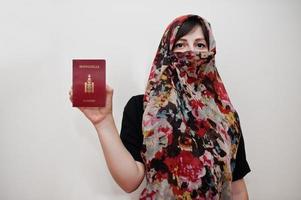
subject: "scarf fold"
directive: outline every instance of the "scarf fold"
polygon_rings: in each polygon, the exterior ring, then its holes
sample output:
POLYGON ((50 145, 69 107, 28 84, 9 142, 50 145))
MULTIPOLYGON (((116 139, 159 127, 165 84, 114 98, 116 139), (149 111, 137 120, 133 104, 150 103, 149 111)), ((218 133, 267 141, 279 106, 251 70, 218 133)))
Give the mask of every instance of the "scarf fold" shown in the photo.
POLYGON ((209 36, 208 52, 171 52, 178 29, 185 20, 194 15, 185 15, 177 18, 168 26, 163 35, 150 71, 143 102, 144 110, 142 122, 143 142, 141 155, 146 167, 146 187, 141 193, 140 199, 221 199, 226 200, 231 199, 231 190, 232 172, 235 166, 235 160, 238 144, 241 134, 240 124, 238 115, 231 102, 215 65, 215 57, 216 51, 215 42, 209 22, 198 15, 198 19, 204 20, 209 36))

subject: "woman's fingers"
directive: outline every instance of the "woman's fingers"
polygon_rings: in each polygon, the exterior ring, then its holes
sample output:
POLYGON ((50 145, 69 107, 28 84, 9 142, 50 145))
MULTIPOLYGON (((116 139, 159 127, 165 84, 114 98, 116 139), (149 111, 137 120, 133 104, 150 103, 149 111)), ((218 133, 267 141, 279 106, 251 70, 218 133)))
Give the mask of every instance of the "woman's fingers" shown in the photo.
MULTIPOLYGON (((112 102, 113 90, 114 92, 113 88, 108 85, 106 85, 106 103, 105 107, 108 108, 112 109, 111 108, 112 106, 112 102)), ((71 86, 71 89, 69 91, 69 98, 72 103, 72 101, 73 91, 71 86)), ((85 107, 78 107, 79 110, 85 113, 86 111, 87 113, 87 108, 85 107)))
POLYGON ((106 85, 106 106, 107 106, 111 107, 112 103, 112 99, 113 93, 114 92, 113 88, 112 88, 108 85, 106 85))
POLYGON ((107 84, 106 85, 106 90, 110 92, 113 92, 113 88, 111 87, 107 84))
POLYGON ((72 87, 69 91, 69 98, 72 103, 72 87))

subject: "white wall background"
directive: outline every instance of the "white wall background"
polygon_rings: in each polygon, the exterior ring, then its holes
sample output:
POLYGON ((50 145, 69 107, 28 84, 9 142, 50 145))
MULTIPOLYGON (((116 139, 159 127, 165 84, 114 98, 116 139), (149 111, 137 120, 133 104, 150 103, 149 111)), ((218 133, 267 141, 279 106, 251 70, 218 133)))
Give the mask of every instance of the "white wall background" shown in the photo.
POLYGON ((79 110, 72 108, 68 93, 72 82, 71 59, 76 58, 107 58, 107 81, 114 89, 114 116, 119 131, 124 105, 132 95, 143 93, 150 67, 164 30, 169 23, 176 17, 184 14, 193 13, 203 16, 211 23, 217 43, 217 66, 234 105, 239 113, 245 141, 247 156, 252 172, 246 178, 250 199, 261 200, 301 200, 300 186, 301 182, 300 140, 301 108, 301 67, 300 63, 301 53, 301 27, 300 18, 301 2, 288 0, 228 1, 179 0, 169 1, 122 1, 112 0, 108 1, 90 0, 82 1, 52 0, 2 1, 0 7, 0 174, 0 200, 56 200, 137 199, 144 186, 145 180, 138 190, 130 194, 125 193, 114 181, 108 170, 95 129, 79 110))

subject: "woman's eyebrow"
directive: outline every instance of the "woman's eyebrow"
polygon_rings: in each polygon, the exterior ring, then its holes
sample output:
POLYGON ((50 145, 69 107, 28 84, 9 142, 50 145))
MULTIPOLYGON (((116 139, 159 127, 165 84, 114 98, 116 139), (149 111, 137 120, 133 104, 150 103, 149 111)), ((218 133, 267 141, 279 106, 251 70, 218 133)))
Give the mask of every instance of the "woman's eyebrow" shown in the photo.
POLYGON ((203 38, 198 38, 195 40, 204 40, 205 42, 205 39, 203 38))
MULTIPOLYGON (((186 43, 187 39, 183 38, 182 38, 177 41, 185 41, 186 43)), ((203 38, 197 38, 194 40, 204 40, 205 42, 205 39, 203 38)))

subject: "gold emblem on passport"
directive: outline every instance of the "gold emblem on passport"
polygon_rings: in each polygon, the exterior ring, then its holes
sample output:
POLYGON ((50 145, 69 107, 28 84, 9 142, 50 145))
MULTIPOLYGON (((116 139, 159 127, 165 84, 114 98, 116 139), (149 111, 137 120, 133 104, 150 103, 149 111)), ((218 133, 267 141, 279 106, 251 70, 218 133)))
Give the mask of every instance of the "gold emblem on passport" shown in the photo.
POLYGON ((85 81, 85 93, 94 93, 94 82, 92 82, 91 76, 89 73, 88 76, 86 83, 85 81))

